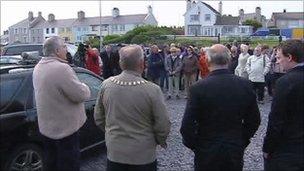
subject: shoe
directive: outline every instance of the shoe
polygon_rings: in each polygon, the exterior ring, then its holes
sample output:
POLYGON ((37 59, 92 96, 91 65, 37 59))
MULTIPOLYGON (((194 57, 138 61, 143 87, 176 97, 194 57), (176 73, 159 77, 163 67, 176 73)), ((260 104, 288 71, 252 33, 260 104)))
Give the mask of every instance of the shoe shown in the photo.
POLYGON ((167 96, 166 100, 167 98, 167 100, 171 99, 171 98, 170 94, 169 96, 167 96))

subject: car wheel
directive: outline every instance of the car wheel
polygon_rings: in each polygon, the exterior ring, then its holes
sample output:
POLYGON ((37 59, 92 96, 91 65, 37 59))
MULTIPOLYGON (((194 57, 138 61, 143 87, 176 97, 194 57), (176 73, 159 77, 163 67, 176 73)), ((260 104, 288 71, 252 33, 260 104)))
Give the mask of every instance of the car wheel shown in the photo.
POLYGON ((5 165, 4 170, 9 171, 22 171, 26 170, 33 171, 41 171, 45 170, 45 161, 43 155, 42 150, 39 146, 32 144, 27 144, 20 146, 15 150, 11 154, 7 160, 5 165))

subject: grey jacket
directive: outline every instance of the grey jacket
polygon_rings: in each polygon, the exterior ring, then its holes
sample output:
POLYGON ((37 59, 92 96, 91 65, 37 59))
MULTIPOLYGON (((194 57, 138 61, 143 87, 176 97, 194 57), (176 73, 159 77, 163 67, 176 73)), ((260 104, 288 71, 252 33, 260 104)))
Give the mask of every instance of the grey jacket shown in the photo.
POLYGON ((137 73, 133 71, 123 71, 121 74, 110 78, 104 81, 98 96, 95 108, 94 116, 96 125, 105 131, 105 135, 107 150, 107 156, 110 161, 122 163, 139 165, 153 162, 156 158, 156 145, 166 146, 166 140, 170 130, 170 120, 166 108, 163 95, 160 87, 155 84, 145 80, 137 73))
POLYGON ((179 76, 182 68, 182 59, 178 56, 177 56, 174 61, 173 58, 171 54, 167 56, 165 60, 165 67, 166 71, 168 71, 170 76, 170 72, 171 73, 175 76, 179 76))

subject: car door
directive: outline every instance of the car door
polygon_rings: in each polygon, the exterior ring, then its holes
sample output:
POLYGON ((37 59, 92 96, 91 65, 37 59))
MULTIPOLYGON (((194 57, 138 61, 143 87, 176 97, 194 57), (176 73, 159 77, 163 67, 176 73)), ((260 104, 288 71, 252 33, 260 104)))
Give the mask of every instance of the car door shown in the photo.
POLYGON ((77 75, 81 82, 82 82, 89 86, 91 92, 91 96, 89 100, 85 102, 85 107, 87 118, 87 120, 85 124, 81 129, 80 133, 81 141, 80 139, 81 149, 82 149, 96 145, 101 143, 104 139, 104 132, 99 129, 96 125, 94 119, 94 109, 97 97, 99 91, 101 86, 102 80, 96 76, 90 73, 84 72, 77 72, 77 75))

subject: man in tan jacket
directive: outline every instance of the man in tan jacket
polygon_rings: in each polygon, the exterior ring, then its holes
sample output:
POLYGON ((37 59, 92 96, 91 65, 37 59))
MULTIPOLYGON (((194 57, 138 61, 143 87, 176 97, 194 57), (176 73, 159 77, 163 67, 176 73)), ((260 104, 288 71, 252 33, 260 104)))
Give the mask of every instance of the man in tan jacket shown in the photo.
POLYGON ((60 37, 51 37, 45 41, 43 47, 44 53, 46 57, 43 57, 35 67, 33 73, 33 83, 35 95, 38 119, 39 130, 43 136, 47 170, 71 170, 76 171, 80 169, 79 161, 80 157, 79 144, 79 135, 78 131, 86 121, 86 116, 83 102, 90 98, 90 91, 87 85, 80 82, 72 68, 67 64, 66 57, 67 51, 66 46, 60 37))
POLYGON ((107 171, 118 170, 156 170, 157 166, 156 159, 156 145, 166 148, 166 140, 170 130, 170 123, 168 114, 166 109, 162 92, 159 86, 151 82, 146 81, 141 77, 144 67, 144 61, 143 52, 140 46, 136 45, 123 47, 119 52, 120 56, 120 65, 123 70, 121 74, 110 78, 104 81, 97 99, 94 116, 96 124, 105 132, 107 151, 107 171))

